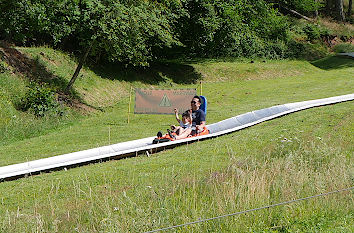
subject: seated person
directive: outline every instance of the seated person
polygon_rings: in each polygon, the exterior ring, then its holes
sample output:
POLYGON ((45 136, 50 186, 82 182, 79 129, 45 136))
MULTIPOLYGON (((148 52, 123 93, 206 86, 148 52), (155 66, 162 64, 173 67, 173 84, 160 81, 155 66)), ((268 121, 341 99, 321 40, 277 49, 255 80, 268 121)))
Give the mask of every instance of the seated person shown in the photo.
POLYGON ((180 120, 178 114, 178 110, 175 108, 174 110, 176 119, 179 124, 179 126, 171 125, 171 129, 178 135, 179 135, 184 132, 187 128, 191 128, 192 126, 192 118, 191 111, 188 110, 183 113, 182 116, 182 120, 180 120))
POLYGON ((189 135, 193 135, 202 132, 206 124, 204 111, 200 109, 201 103, 202 101, 200 97, 198 96, 194 96, 191 102, 192 122, 192 127, 187 129, 175 138, 176 139, 180 139, 188 137, 189 135))

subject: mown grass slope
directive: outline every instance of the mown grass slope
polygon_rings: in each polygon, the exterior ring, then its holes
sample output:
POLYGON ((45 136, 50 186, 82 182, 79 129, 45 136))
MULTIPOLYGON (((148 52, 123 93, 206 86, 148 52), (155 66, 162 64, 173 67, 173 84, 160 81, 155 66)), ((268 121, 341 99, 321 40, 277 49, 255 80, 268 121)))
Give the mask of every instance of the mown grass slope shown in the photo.
MULTIPOLYGON (((352 186, 354 174, 353 165, 353 114, 354 106, 352 101, 299 112, 221 137, 175 148, 147 157, 143 156, 91 165, 1 183, 0 229, 5 232, 51 231, 56 232, 93 232, 97 231, 140 232, 276 203, 352 186)), ((286 103, 353 93, 354 60, 344 57, 332 57, 311 63, 304 61, 269 61, 257 60, 252 63, 248 60, 171 62, 152 67, 149 74, 133 72, 122 74, 113 67, 106 71, 97 68, 85 71, 76 86, 77 95, 88 105, 104 108, 104 112, 94 111, 88 116, 69 116, 53 125, 50 120, 33 118, 34 124, 27 137, 17 136, 12 132, 28 125, 7 127, 8 135, 15 135, 4 140, 0 146, 0 166, 6 165, 154 135, 157 130, 164 129, 174 120, 173 116, 131 115, 130 124, 126 122, 130 87, 196 88, 200 91, 199 81, 202 80, 203 94, 208 97, 209 105, 207 121, 211 123, 253 110, 286 103), (37 126, 46 121, 47 129, 37 126), (108 92, 118 92, 111 96, 108 92), (143 78, 138 82, 140 74, 143 78), (101 95, 106 97, 100 100, 101 95)), ((294 204, 208 222, 178 229, 182 232, 274 232, 313 231, 351 232, 353 228, 353 196, 351 191, 294 204)), ((39 58, 53 75, 67 81, 76 64, 66 56, 51 50, 43 53, 53 61, 39 58)), ((14 109, 8 114, 10 122, 26 116, 14 109)), ((42 56, 39 49, 24 49, 33 56, 42 56)), ((11 98, 6 97, 8 102, 6 109, 11 109, 11 98)))

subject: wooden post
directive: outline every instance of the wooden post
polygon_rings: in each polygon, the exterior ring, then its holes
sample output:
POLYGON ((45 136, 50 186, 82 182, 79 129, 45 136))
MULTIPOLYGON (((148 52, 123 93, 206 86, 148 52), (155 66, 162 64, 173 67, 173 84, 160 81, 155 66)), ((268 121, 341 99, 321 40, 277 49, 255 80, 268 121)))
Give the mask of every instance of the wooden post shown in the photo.
POLYGON ((109 145, 111 141, 111 134, 110 125, 108 130, 109 130, 108 134, 109 133, 108 137, 109 135, 109 145))
POLYGON ((132 96, 131 98, 132 86, 130 89, 129 98, 128 113, 127 123, 129 124, 130 122, 130 116, 131 104, 132 96))
POLYGON ((203 91, 202 86, 202 81, 200 81, 200 95, 203 95, 202 92, 203 91))

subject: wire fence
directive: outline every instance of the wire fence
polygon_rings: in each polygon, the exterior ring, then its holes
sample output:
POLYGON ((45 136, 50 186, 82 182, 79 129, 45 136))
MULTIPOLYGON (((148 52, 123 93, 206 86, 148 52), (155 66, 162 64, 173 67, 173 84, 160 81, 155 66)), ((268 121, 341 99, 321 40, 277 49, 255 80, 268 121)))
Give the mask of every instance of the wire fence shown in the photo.
POLYGON ((298 202, 318 197, 328 196, 326 195, 334 194, 347 191, 354 189, 354 186, 347 188, 338 190, 320 194, 315 195, 298 199, 283 202, 266 206, 256 208, 242 211, 223 215, 205 219, 200 220, 172 226, 158 229, 146 232, 144 233, 150 233, 164 231, 182 227, 186 226, 200 223, 214 220, 222 218, 234 216, 251 212, 264 209, 267 209, 283 205, 292 204, 290 203, 298 202))

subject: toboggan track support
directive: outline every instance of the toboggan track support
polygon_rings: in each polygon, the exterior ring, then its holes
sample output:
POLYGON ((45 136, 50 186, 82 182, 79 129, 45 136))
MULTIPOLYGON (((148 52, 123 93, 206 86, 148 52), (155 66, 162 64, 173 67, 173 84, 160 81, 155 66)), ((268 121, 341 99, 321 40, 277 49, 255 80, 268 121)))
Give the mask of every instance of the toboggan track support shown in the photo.
POLYGON ((125 142, 67 154, 16 164, 0 167, 0 181, 10 180, 47 171, 59 170, 65 168, 73 167, 113 159, 135 156, 139 153, 144 152, 148 154, 153 153, 182 144, 216 137, 246 128, 256 124, 295 112, 310 108, 354 100, 354 94, 348 94, 334 97, 279 105, 242 114, 207 126, 211 134, 201 136, 157 144, 151 144, 155 137, 151 137, 125 142))

